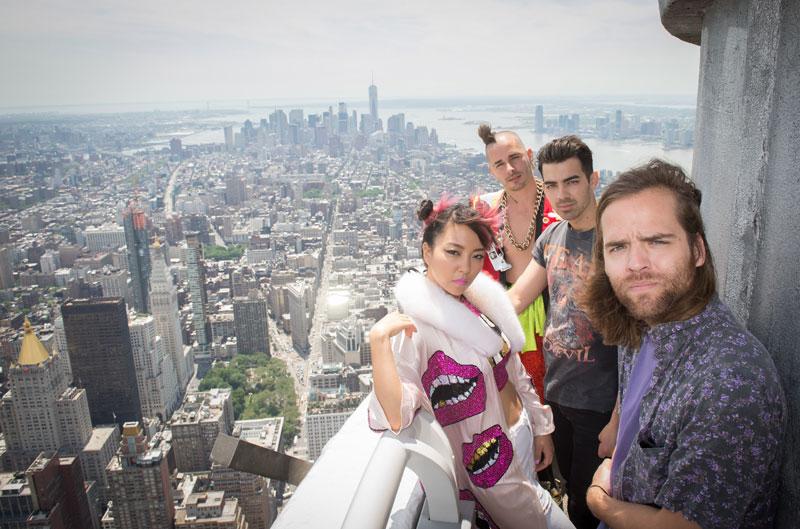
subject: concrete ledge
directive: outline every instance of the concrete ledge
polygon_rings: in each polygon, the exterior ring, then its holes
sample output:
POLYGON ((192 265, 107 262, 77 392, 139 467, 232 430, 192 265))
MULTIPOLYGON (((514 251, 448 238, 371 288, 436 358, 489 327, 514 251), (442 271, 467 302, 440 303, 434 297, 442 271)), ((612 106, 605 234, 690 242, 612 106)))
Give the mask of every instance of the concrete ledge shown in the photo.
POLYGON ((706 10, 715 0, 659 0, 660 16, 662 24, 669 33, 682 40, 699 46, 701 39, 703 17, 706 10))

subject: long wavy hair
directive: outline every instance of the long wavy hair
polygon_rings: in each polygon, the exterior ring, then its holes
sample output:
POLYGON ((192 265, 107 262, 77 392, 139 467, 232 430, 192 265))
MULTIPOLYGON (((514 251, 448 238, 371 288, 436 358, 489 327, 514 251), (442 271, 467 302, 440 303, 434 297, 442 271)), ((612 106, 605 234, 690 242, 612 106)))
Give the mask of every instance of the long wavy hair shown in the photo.
POLYGON ((686 295, 676 300, 663 314, 661 321, 680 321, 701 312, 716 292, 716 274, 700 211, 701 193, 680 167, 658 159, 653 159, 646 163, 623 172, 603 193, 599 201, 596 213, 596 232, 591 271, 578 298, 578 303, 588 316, 596 330, 602 335, 606 344, 639 347, 646 326, 644 322, 633 317, 615 294, 605 270, 603 250, 604 244, 601 219, 606 208, 616 200, 653 188, 661 188, 672 192, 676 200, 676 213, 679 223, 692 241, 699 235, 705 247, 706 256, 704 264, 696 268, 691 285, 686 295))

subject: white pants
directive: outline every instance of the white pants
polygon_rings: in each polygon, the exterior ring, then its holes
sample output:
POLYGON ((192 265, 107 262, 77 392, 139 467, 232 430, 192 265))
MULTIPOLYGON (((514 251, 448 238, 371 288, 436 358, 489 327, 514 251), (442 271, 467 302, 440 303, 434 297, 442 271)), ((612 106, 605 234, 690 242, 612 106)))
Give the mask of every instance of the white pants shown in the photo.
POLYGON ((566 515, 554 502, 549 492, 542 487, 537 478, 535 470, 533 437, 532 430, 527 413, 523 410, 517 423, 510 427, 509 435, 515 455, 518 456, 525 476, 535 488, 547 522, 548 529, 576 529, 566 515))

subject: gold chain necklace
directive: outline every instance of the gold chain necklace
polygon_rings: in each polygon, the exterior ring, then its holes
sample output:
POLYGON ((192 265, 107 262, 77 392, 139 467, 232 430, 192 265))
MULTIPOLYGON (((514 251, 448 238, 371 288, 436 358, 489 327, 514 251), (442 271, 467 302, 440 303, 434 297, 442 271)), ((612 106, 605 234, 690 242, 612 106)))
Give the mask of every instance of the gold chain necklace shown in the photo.
POLYGON ((510 223, 507 218, 507 193, 504 189, 500 204, 504 216, 503 223, 503 230, 504 234, 514 247, 521 251, 525 251, 530 245, 536 230, 536 220, 543 194, 543 183, 537 179, 534 179, 537 187, 537 195, 534 209, 534 213, 526 235, 525 240, 521 243, 517 242, 511 230, 510 223))

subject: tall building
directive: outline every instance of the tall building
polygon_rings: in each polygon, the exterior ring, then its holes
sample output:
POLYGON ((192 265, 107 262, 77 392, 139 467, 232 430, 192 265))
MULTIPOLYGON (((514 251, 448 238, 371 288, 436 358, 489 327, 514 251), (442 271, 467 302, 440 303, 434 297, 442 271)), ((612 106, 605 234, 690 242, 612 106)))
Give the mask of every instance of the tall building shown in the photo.
MULTIPOLYGON (((234 470, 214 464, 211 471, 211 480, 214 484, 214 488, 225 492, 226 497, 233 497, 238 499, 243 513, 250 529, 269 529, 276 515, 276 507, 271 494, 272 485, 268 479, 258 475, 234 470)), ((235 421, 231 435, 245 441, 277 451, 282 451, 282 435, 284 418, 280 417, 271 418, 235 421)), ((284 485, 280 482, 276 482, 278 488, 284 485)))
POLYGON ((12 253, 10 249, 6 247, 0 247, 0 289, 4 289, 13 288, 14 286, 13 266, 12 253))
POLYGON ((84 447, 80 454, 81 464, 85 480, 96 482, 96 496, 99 504, 103 505, 110 500, 110 492, 106 469, 108 464, 117 452, 120 440, 120 431, 117 425, 107 425, 93 428, 91 437, 84 447))
POLYGON ((131 276, 131 286, 133 293, 133 305, 136 312, 149 313, 149 298, 148 294, 150 270, 149 239, 144 211, 131 202, 123 214, 123 222, 127 249, 128 265, 128 270, 131 276))
POLYGON ((308 456, 310 460, 316 460, 327 442, 338 432, 363 399, 365 395, 358 393, 353 393, 341 398, 313 403, 309 403, 308 413, 306 419, 306 429, 308 437, 308 456))
POLYGON ((69 299, 62 305, 61 310, 68 347, 74 381, 76 385, 86 390, 93 425, 116 423, 121 424, 130 420, 141 421, 141 408, 136 377, 125 303, 122 298, 69 299))
POLYGON ((35 509, 33 495, 26 476, 22 471, 12 473, 0 473, 0 489, 2 493, 0 497, 0 529, 27 529, 27 518, 32 514, 35 509))
POLYGON ((392 132, 398 134, 404 134, 406 126, 404 113, 401 113, 390 116, 387 121, 387 132, 392 132))
POLYGON ((156 332, 161 338, 164 349, 173 365, 176 375, 181 396, 186 388, 192 375, 193 363, 190 347, 184 346, 182 339, 177 292, 163 255, 163 248, 157 240, 151 249, 150 301, 152 314, 155 320, 156 332))
POLYGON ((267 300, 258 293, 246 298, 238 297, 233 299, 233 305, 235 332, 237 340, 237 352, 247 354, 261 352, 270 355, 268 328, 268 311, 267 300))
POLYGON ((192 472, 210 469, 211 450, 220 432, 230 434, 233 423, 233 408, 230 388, 215 388, 205 392, 191 392, 187 394, 181 407, 173 415, 168 425, 172 433, 172 444, 178 470, 184 472, 192 472))
MULTIPOLYGON (((241 267, 237 267, 231 271, 229 275, 230 281, 231 297, 247 297, 250 291, 258 288, 258 280, 251 268, 241 267)), ((251 249, 253 248, 253 244, 251 242, 251 249)))
POLYGON ((124 424, 122 430, 122 438, 118 452, 106 469, 110 486, 110 495, 113 502, 114 524, 115 529, 165 529, 172 528, 174 523, 174 506, 168 461, 170 446, 161 433, 157 433, 149 441, 139 422, 132 421, 124 424))
POLYGON ((368 93, 369 91, 369 112, 372 119, 373 123, 377 123, 378 118, 378 95, 377 86, 375 86, 374 83, 369 86, 368 93))
POLYGON ((232 126, 224 126, 224 135, 225 145, 227 150, 232 150, 234 147, 234 132, 232 126))
POLYGON ((208 245, 212 243, 209 235, 210 225, 208 219, 208 217, 202 214, 193 214, 183 219, 184 237, 185 237, 187 231, 197 232, 201 244, 208 245))
POLYGON ((94 271, 96 273, 87 273, 87 279, 95 280, 101 284, 103 297, 122 297, 126 299, 126 303, 133 300, 128 285, 128 273, 124 270, 119 270, 106 269, 94 271))
POLYGON ((298 127, 303 127, 304 123, 304 113, 303 109, 293 109, 289 111, 288 120, 290 124, 300 126, 298 127))
POLYGON ((234 173, 230 173, 226 175, 225 182, 226 186, 225 197, 226 204, 231 205, 239 205, 246 201, 246 187, 244 178, 234 173))
POLYGON ((166 421, 179 404, 180 392, 172 359, 167 356, 161 336, 157 335, 155 320, 152 316, 136 314, 129 321, 129 329, 136 376, 143 417, 157 417, 162 421, 166 421))
POLYGON ((534 126, 534 132, 539 133, 544 133, 544 122, 543 105, 536 105, 535 109, 534 126))
POLYGON ((176 509, 175 527, 185 529, 247 529, 251 527, 247 521, 236 498, 227 498, 222 491, 193 492, 187 497, 183 505, 176 509))
POLYGON ((106 250, 114 250, 126 244, 125 233, 124 228, 121 228, 117 225, 104 225, 97 227, 88 227, 84 232, 85 245, 90 251, 95 252, 106 250))
POLYGON ((97 484, 89 485, 85 483, 80 460, 74 457, 59 457, 56 452, 42 452, 28 468, 26 474, 35 502, 35 510, 28 519, 27 528, 37 527, 59 529, 99 529, 99 518, 87 492, 97 484))
POLYGON ((10 366, 7 380, 10 389, 0 400, 0 425, 5 436, 7 454, 11 467, 16 470, 25 470, 40 452, 57 450, 65 454, 78 454, 91 436, 92 429, 86 390, 70 387, 63 365, 63 355, 56 350, 51 355, 35 335, 30 324, 26 319, 24 336, 17 361, 10 366))
POLYGON ((244 515, 237 499, 226 497, 224 491, 206 491, 202 492, 194 492, 188 495, 183 505, 176 510, 175 523, 175 528, 188 529, 247 529, 251 528, 244 515))
POLYGON ((298 352, 304 353, 308 351, 309 347, 309 320, 306 309, 306 299, 308 295, 308 286, 299 281, 286 287, 289 309, 291 325, 291 334, 293 346, 298 352))
POLYGON ((183 150, 182 147, 182 142, 180 138, 171 138, 169 144, 170 150, 170 154, 174 157, 181 158, 183 150))
POLYGON ((192 317, 198 345, 203 349, 209 345, 209 337, 208 320, 206 311, 207 297, 205 286, 205 272, 203 258, 202 244, 198 232, 185 232, 186 242, 187 279, 192 301, 192 317))
POLYGON ((348 133, 349 116, 347 110, 347 106, 345 102, 340 102, 338 106, 337 123, 337 130, 338 134, 345 137, 348 133))

